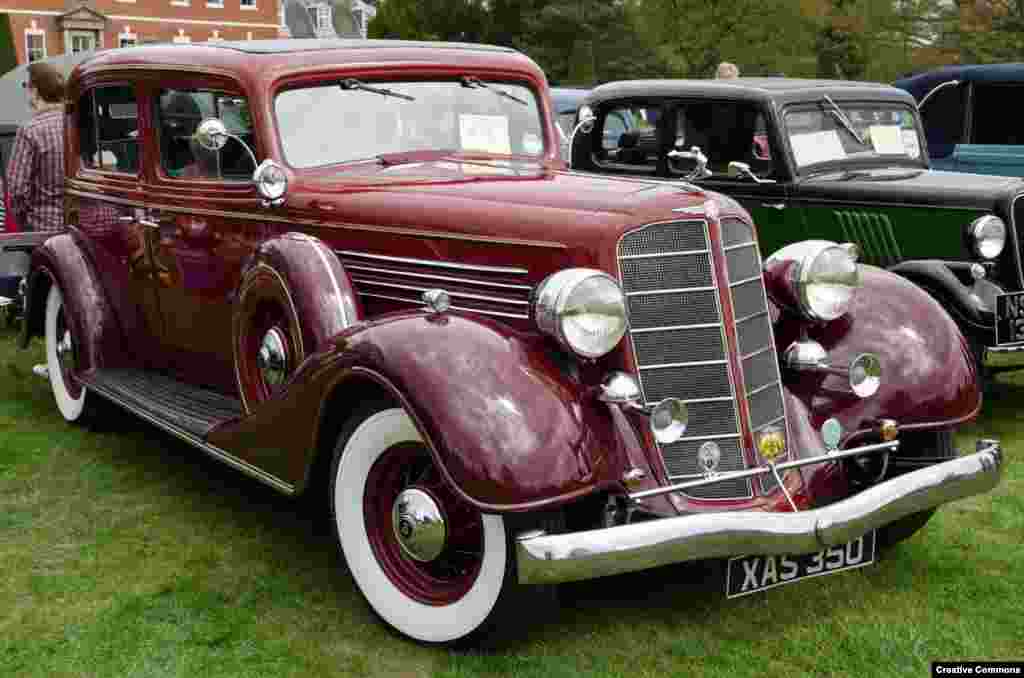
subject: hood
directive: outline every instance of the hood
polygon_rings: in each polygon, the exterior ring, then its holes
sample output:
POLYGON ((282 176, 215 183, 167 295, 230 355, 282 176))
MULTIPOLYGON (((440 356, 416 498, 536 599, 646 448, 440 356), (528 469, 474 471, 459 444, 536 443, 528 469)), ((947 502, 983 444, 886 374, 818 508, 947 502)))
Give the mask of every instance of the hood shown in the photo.
MULTIPOLYGON (((514 168, 493 163, 441 161, 380 169, 367 173, 350 173, 300 177, 289 195, 289 207, 305 212, 304 217, 322 221, 338 221, 395 228, 428 229, 439 232, 558 243, 568 246, 594 245, 597 238, 617 238, 622 232, 642 224, 681 217, 678 208, 700 208, 710 196, 704 190, 678 182, 658 182, 572 173, 548 169, 538 165, 514 168)), ((730 200, 721 205, 736 208, 730 200)))
POLYGON ((882 203, 894 203, 904 206, 928 206, 965 207, 991 210, 998 204, 1024 191, 1024 180, 1017 178, 906 168, 881 168, 819 174, 802 180, 798 190, 801 197, 821 198, 831 201, 864 201, 876 206, 882 203))

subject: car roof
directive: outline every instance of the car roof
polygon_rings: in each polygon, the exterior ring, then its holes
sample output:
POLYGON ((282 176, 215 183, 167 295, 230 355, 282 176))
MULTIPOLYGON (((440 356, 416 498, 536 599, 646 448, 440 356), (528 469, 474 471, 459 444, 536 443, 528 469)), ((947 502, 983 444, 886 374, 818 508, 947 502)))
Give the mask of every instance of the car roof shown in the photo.
POLYGON ((911 97, 903 90, 882 83, 836 80, 788 78, 782 77, 752 77, 729 79, 689 79, 633 80, 608 83, 595 88, 588 99, 593 102, 619 98, 648 96, 657 97, 683 97, 692 96, 701 98, 741 100, 755 102, 773 102, 782 104, 814 98, 827 94, 837 99, 883 98, 912 103, 911 97))
POLYGON ((999 64, 961 65, 948 66, 909 77, 900 79, 895 82, 895 86, 906 90, 919 100, 941 83, 956 80, 963 82, 996 83, 1015 82, 1024 82, 1024 63, 1003 63, 999 64))
POLYGON ((227 75, 267 82, 286 72, 320 70, 351 65, 365 65, 369 67, 404 64, 428 67, 432 65, 501 70, 516 69, 532 72, 539 79, 541 71, 532 60, 512 48, 469 43, 383 40, 317 39, 273 39, 248 41, 224 41, 182 44, 162 43, 101 51, 80 65, 71 78, 71 85, 90 72, 123 67, 135 69, 143 67, 214 71, 227 75))

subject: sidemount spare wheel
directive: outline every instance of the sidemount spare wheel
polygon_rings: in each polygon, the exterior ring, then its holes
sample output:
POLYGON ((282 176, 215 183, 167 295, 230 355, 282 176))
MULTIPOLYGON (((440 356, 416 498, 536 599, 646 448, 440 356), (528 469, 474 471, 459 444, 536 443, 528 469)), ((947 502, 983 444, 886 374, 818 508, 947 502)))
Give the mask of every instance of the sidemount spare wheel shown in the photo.
POLYGON ((514 552, 506 519, 499 515, 483 514, 452 488, 438 469, 414 422, 403 408, 379 403, 364 407, 352 416, 340 435, 334 451, 329 496, 335 535, 357 586, 375 613, 398 632, 426 643, 461 643, 477 640, 491 630, 500 619, 510 617, 512 591, 518 587, 514 571, 514 552))

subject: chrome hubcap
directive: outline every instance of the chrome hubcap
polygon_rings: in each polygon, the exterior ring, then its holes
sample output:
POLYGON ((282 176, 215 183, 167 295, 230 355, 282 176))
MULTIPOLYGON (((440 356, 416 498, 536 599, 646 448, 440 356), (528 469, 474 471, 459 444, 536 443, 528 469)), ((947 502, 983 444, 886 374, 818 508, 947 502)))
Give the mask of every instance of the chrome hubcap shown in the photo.
POLYGON ((62 372, 69 374, 75 372, 75 357, 74 346, 72 336, 70 331, 65 325, 62 317, 59 317, 57 327, 57 340, 55 348, 57 360, 62 372))
POLYGON ((263 336, 257 356, 257 368, 265 384, 270 387, 276 387, 283 383, 288 373, 288 358, 285 339, 281 330, 277 327, 273 327, 263 336))
POLYGON ((396 539, 406 555, 419 562, 430 562, 437 558, 446 546, 447 530, 443 515, 436 501, 426 492, 417 488, 409 488, 401 492, 395 500, 392 511, 392 525, 396 539))

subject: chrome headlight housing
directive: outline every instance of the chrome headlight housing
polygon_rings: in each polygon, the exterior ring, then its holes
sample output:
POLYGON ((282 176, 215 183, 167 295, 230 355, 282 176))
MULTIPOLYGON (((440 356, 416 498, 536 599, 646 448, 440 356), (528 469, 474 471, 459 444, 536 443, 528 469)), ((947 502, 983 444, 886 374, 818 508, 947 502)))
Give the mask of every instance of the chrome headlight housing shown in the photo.
POLYGON ((787 246, 770 256, 766 263, 766 269, 780 262, 791 261, 789 284, 791 288, 791 296, 801 312, 809 319, 817 321, 829 321, 839 318, 848 311, 861 284, 857 260, 860 254, 855 244, 838 244, 829 241, 809 240, 787 246))
POLYGON ((276 203, 284 199, 288 186, 288 176, 282 166, 270 159, 265 159, 254 171, 252 179, 260 195, 269 202, 276 203))
POLYGON ((574 268, 560 271, 549 276, 539 285, 534 295, 533 308, 534 320, 541 331, 556 339, 558 343, 580 357, 591 359, 605 355, 615 348, 624 335, 628 326, 624 295, 617 281, 603 272, 591 269, 574 268))
POLYGON ((987 260, 996 259, 1003 251, 1006 240, 1006 227, 1004 221, 997 216, 989 214, 974 220, 969 227, 969 236, 973 250, 977 256, 987 260))

